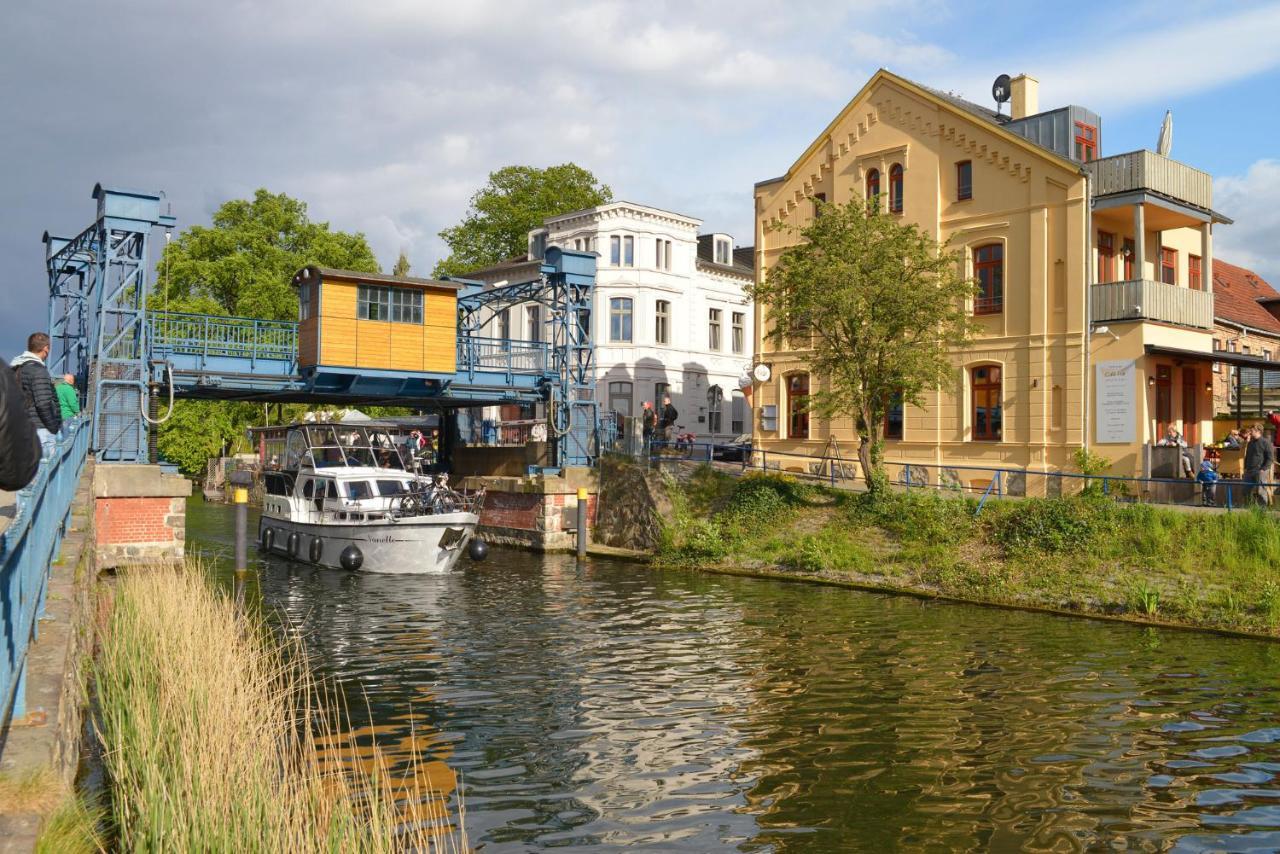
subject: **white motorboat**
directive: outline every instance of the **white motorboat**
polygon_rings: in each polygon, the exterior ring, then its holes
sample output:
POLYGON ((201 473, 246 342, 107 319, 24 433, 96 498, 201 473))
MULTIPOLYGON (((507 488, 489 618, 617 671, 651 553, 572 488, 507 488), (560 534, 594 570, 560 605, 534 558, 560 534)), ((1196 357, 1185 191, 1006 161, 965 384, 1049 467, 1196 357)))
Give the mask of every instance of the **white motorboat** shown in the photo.
POLYGON ((422 473, 411 447, 398 442, 391 428, 369 423, 298 424, 288 430, 282 466, 263 470, 265 493, 258 538, 260 550, 321 566, 356 571, 405 574, 446 572, 454 566, 474 537, 484 492, 465 494, 447 487, 447 475, 422 473))

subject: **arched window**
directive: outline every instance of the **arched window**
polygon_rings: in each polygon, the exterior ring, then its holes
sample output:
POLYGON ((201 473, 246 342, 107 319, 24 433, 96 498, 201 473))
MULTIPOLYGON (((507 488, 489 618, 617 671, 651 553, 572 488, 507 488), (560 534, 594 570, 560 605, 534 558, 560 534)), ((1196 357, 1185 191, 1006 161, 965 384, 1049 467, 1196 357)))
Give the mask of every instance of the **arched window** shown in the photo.
POLYGON ((789 375, 787 384, 788 437, 794 439, 809 439, 809 376, 806 372, 789 375))
POLYGON ((1002 312, 1003 288, 1003 244, 995 243, 976 247, 974 251, 974 274, 979 286, 975 301, 975 314, 990 314, 1002 312))
POLYGON ((903 209, 904 177, 902 164, 894 164, 891 168, 889 182, 889 210, 894 213, 901 213, 903 209))
POLYGON ((972 436, 973 440, 996 441, 1002 440, 1002 381, 1000 366, 987 365, 971 368, 972 422, 972 436))
POLYGON ((866 197, 869 201, 877 199, 881 191, 879 170, 873 168, 867 173, 866 180, 866 197))
POLYGON ((632 342, 632 322, 633 306, 631 298, 623 297, 615 297, 610 299, 610 340, 616 342, 632 342))

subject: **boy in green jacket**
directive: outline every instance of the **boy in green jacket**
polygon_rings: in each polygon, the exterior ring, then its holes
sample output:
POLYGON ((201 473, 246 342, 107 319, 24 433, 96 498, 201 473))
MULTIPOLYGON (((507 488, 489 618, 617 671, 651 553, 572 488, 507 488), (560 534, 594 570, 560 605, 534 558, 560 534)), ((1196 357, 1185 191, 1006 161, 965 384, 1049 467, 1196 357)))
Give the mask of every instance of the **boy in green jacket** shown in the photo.
POLYGON ((79 414, 80 407, 74 383, 76 378, 71 374, 65 374, 55 385, 55 392, 60 407, 61 417, 65 421, 79 414))

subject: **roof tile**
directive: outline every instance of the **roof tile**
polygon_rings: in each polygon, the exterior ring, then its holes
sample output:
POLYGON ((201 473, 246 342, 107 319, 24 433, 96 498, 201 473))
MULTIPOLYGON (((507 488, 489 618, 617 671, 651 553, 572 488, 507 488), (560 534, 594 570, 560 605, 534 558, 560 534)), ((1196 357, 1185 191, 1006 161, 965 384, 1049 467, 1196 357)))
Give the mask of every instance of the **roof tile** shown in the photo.
POLYGON ((1215 316, 1230 323, 1239 324, 1262 331, 1280 335, 1280 321, 1257 301, 1280 298, 1280 293, 1254 272, 1218 259, 1213 259, 1214 275, 1213 286, 1215 305, 1214 310, 1215 316))

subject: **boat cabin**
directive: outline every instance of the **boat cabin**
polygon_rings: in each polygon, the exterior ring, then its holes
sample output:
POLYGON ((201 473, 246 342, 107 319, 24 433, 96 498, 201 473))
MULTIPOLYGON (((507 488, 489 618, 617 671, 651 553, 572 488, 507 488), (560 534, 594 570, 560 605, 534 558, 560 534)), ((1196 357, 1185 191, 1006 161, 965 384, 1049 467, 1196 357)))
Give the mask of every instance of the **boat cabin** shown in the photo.
POLYGON ((292 282, 299 295, 298 365, 303 370, 319 365, 404 372, 453 373, 456 369, 458 283, 309 266, 295 273, 292 282))

